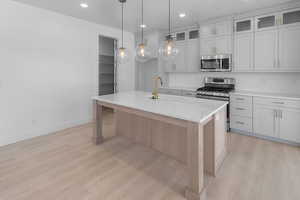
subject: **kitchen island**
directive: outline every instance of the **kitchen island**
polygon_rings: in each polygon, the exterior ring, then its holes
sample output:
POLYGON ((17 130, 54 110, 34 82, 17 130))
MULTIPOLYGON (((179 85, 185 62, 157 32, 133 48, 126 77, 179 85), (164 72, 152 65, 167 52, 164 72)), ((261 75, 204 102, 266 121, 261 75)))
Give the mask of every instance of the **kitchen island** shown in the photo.
POLYGON ((104 140, 102 132, 103 107, 108 107, 114 109, 116 117, 115 124, 116 135, 127 137, 135 142, 157 150, 187 165, 187 172, 189 180, 185 193, 188 200, 197 200, 205 198, 204 172, 214 176, 226 156, 227 150, 226 111, 226 102, 201 99, 186 97, 166 95, 161 95, 159 99, 153 100, 150 93, 133 91, 102 96, 94 97, 94 116, 95 124, 93 141, 97 144, 101 144, 104 140))

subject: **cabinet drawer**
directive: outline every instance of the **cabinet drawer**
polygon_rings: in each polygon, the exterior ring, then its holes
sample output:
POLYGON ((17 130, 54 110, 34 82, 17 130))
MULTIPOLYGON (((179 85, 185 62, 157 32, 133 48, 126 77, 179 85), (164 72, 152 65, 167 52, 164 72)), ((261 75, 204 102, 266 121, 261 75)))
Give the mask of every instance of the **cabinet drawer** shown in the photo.
POLYGON ((254 97, 253 102, 255 104, 260 104, 270 106, 281 107, 292 108, 296 108, 300 109, 300 101, 292 100, 283 99, 273 98, 258 97, 254 97))
POLYGON ((234 116, 232 114, 230 121, 230 128, 237 129, 242 131, 249 132, 249 133, 253 132, 252 120, 253 119, 248 117, 234 116))
POLYGON ((230 97, 230 101, 236 103, 238 103, 249 104, 247 105, 252 104, 252 98, 251 96, 237 95, 231 95, 230 97))
POLYGON ((248 104, 232 102, 230 105, 230 113, 231 115, 235 115, 247 117, 252 117, 252 104, 248 104))

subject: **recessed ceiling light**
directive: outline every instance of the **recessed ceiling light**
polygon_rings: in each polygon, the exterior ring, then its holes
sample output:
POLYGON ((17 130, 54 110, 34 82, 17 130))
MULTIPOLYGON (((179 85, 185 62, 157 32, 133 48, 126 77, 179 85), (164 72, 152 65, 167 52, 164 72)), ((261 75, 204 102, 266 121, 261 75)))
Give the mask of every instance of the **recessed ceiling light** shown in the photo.
POLYGON ((148 26, 145 24, 141 24, 140 27, 142 28, 146 28, 148 26))
POLYGON ((88 4, 86 3, 82 3, 79 5, 83 8, 88 8, 88 4))
POLYGON ((186 17, 186 13, 181 13, 180 12, 179 17, 182 18, 186 17))

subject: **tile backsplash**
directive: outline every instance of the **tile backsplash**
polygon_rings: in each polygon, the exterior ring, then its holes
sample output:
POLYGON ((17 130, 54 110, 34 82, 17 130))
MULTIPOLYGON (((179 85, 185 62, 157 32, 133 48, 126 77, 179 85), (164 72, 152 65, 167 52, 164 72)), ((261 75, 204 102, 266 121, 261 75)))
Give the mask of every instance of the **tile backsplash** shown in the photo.
POLYGON ((300 73, 169 73, 169 87, 199 87, 203 86, 204 78, 208 76, 211 77, 228 77, 236 79, 236 90, 247 90, 261 92, 295 93, 300 94, 300 73))

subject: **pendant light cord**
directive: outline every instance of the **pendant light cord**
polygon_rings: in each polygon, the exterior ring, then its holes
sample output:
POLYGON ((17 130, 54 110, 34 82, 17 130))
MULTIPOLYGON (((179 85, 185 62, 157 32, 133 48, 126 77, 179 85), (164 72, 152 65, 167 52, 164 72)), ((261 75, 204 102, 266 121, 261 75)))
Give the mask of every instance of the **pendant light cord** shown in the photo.
POLYGON ((124 48, 124 3, 122 3, 122 48, 124 48))
POLYGON ((171 35, 171 0, 169 0, 169 35, 171 35))
POLYGON ((141 8, 142 12, 142 25, 141 23, 142 28, 141 26, 142 31, 141 35, 142 43, 144 43, 144 26, 143 28, 144 24, 144 0, 142 0, 142 10, 141 8))

